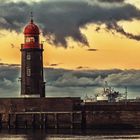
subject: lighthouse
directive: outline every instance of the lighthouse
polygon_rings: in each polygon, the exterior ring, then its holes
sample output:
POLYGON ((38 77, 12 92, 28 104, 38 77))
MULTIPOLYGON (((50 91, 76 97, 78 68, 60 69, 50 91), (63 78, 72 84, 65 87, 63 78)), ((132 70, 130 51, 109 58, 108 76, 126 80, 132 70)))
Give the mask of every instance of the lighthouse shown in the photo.
POLYGON ((31 19, 27 26, 25 27, 24 32, 24 44, 21 44, 21 95, 26 97, 45 97, 45 85, 43 73, 43 44, 40 44, 39 37, 40 32, 38 26, 34 23, 33 18, 31 15, 31 19))

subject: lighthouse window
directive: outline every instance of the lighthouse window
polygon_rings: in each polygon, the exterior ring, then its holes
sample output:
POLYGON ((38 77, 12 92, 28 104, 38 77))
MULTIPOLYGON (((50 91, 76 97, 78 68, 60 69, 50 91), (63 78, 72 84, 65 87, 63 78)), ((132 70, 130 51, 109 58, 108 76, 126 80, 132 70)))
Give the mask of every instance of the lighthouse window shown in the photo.
POLYGON ((31 76, 31 69, 29 68, 27 68, 27 76, 31 76))
POLYGON ((25 41, 28 43, 29 41, 30 43, 30 38, 27 37, 25 41))
POLYGON ((35 42, 35 38, 33 37, 26 37, 26 41, 27 43, 31 42, 35 42))
POLYGON ((35 41, 34 37, 30 37, 30 42, 35 42, 35 41))
POLYGON ((26 55, 27 60, 31 60, 31 56, 30 53, 27 53, 27 57, 26 55))
POLYGON ((29 93, 30 93, 31 89, 31 87, 29 86, 26 87, 26 92, 29 93))

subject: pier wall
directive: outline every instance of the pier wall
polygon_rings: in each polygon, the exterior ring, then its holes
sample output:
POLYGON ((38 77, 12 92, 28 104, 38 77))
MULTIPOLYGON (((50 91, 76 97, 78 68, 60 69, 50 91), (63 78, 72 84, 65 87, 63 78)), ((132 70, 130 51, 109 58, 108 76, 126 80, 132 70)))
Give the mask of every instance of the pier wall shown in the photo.
POLYGON ((15 128, 19 129, 20 128, 56 128, 54 129, 61 128, 81 128, 82 117, 81 112, 82 111, 76 110, 78 111, 74 110, 75 106, 80 106, 81 102, 81 98, 71 98, 67 97, 69 98, 6 98, 0 99, 0 127, 3 128, 15 129, 15 128))
POLYGON ((114 103, 97 103, 99 102, 90 104, 86 103, 83 108, 85 115, 86 128, 106 128, 110 127, 115 128, 119 127, 122 128, 140 128, 140 103, 138 102, 130 102, 124 103, 126 102, 114 103))
POLYGON ((94 103, 83 103, 81 99, 79 98, 7 98, 3 99, 0 99, 0 128, 13 129, 46 129, 50 128, 55 129, 65 128, 70 129, 77 129, 100 128, 119 128, 117 127, 124 128, 140 128, 140 102, 132 102, 106 103, 102 103, 98 102, 94 103))

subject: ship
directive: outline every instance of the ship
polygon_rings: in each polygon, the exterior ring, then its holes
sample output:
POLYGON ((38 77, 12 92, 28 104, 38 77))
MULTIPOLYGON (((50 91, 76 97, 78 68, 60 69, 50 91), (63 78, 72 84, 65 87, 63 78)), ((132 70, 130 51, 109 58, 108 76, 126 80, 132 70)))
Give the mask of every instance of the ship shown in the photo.
MULTIPOLYGON (((86 95, 83 100, 83 102, 86 102, 84 103, 89 102, 117 102, 128 101, 127 93, 128 93, 127 87, 125 87, 125 92, 123 93, 119 92, 121 91, 116 91, 114 87, 109 86, 107 81, 105 81, 105 85, 101 91, 97 93, 94 93, 94 96, 90 96, 90 98, 86 93, 86 95)), ((137 98, 135 100, 139 98, 137 96, 137 98)))

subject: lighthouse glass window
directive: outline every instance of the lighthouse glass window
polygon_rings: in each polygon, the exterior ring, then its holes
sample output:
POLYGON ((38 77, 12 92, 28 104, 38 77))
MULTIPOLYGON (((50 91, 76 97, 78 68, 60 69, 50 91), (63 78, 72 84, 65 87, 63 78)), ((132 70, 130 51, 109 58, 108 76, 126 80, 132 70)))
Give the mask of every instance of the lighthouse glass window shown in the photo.
POLYGON ((27 60, 31 60, 31 56, 29 52, 28 52, 26 56, 27 60))
POLYGON ((33 37, 26 37, 25 41, 27 42, 25 43, 35 42, 35 38, 33 37))
POLYGON ((31 76, 31 69, 27 67, 27 76, 31 76))

